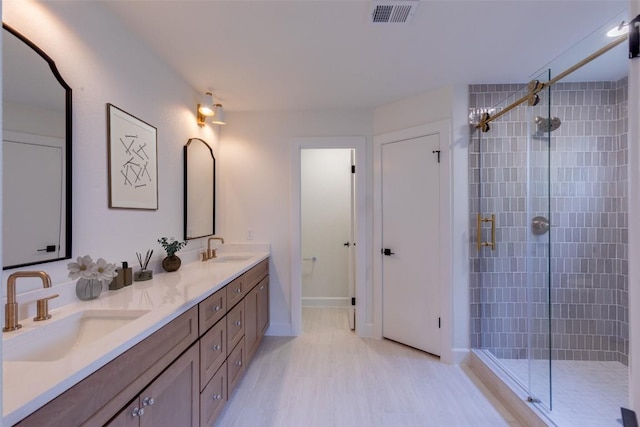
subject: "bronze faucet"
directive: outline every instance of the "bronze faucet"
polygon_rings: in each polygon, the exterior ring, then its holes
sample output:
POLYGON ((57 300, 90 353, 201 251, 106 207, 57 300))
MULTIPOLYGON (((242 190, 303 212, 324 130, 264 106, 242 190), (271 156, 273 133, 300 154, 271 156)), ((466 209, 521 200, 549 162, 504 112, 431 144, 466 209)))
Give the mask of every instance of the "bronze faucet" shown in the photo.
POLYGON ((213 236, 208 238, 207 245, 207 250, 202 259, 204 261, 214 258, 216 258, 216 249, 211 249, 211 241, 214 240, 220 240, 221 244, 224 244, 224 240, 222 237, 214 236, 213 236))
MULTIPOLYGON (((7 282, 7 302, 5 306, 5 325, 2 332, 13 331, 19 329, 22 325, 18 323, 18 306, 16 298, 16 284, 17 278, 36 277, 41 279, 43 284, 43 288, 49 288, 52 286, 50 277, 45 271, 19 271, 9 275, 7 282)), ((38 314, 34 320, 44 320, 51 317, 48 313, 48 307, 47 303, 49 299, 59 296, 55 295, 37 301, 38 305, 38 314)))

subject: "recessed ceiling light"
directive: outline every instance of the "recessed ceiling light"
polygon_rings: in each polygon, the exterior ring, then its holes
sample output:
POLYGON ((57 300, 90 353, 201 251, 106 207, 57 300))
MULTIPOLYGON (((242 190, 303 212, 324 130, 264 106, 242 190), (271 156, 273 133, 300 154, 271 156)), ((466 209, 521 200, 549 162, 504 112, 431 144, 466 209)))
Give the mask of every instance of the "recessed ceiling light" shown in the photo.
POLYGON ((619 24, 619 25, 610 29, 606 34, 609 37, 618 37, 628 33, 629 31, 628 24, 623 21, 619 24))

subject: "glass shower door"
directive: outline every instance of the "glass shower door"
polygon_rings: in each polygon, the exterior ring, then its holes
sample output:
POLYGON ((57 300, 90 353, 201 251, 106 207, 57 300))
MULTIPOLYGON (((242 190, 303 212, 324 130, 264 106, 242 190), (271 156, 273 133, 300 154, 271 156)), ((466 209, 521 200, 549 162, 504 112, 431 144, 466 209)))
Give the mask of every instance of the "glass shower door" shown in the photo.
MULTIPOLYGON (((471 227, 473 235, 471 284, 472 294, 472 346, 494 361, 522 387, 532 402, 538 402, 548 408, 551 404, 549 273, 550 254, 549 148, 549 138, 546 130, 549 114, 549 94, 547 88, 538 94, 540 101, 536 106, 530 106, 525 102, 492 122, 488 132, 475 131, 471 141, 470 160, 471 227)), ((473 117, 486 111, 493 116, 516 100, 528 95, 527 85, 476 85, 471 88, 470 104, 473 117)), ((545 75, 537 78, 542 82, 549 80, 545 75)))
MULTIPOLYGON (((528 337, 528 389, 530 401, 541 404, 550 410, 552 406, 551 325, 551 244, 552 222, 550 191, 550 167, 551 143, 550 132, 555 123, 551 118, 550 87, 538 93, 539 100, 536 106, 526 106, 527 146, 527 193, 526 201, 527 229, 525 230, 527 251, 526 262, 528 337)), ((540 82, 547 82, 550 78, 548 71, 536 78, 540 82)))

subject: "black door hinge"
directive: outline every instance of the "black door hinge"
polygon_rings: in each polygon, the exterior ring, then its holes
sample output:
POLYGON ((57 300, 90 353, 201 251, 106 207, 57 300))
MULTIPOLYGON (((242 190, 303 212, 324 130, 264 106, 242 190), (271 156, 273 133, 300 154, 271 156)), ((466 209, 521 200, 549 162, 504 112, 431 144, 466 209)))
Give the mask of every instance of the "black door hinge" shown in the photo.
POLYGON ((356 299, 357 298, 353 297, 351 299, 351 305, 354 306, 356 305, 356 299))
POLYGON ((441 319, 439 316, 438 321, 438 328, 441 328, 441 319))
POLYGON ((354 165, 352 165, 351 168, 351 173, 354 173, 355 175, 356 170, 356 166, 354 165))

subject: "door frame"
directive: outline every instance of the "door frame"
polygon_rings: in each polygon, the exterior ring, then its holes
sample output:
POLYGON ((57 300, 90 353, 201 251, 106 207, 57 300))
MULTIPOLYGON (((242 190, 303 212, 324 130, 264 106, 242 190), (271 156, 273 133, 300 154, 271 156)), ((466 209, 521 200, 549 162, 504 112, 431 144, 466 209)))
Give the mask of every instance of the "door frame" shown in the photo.
POLYGON ((373 299, 374 303, 373 312, 373 327, 374 337, 382 340, 382 305, 383 301, 382 280, 382 256, 379 251, 382 246, 382 158, 381 153, 383 144, 421 137, 436 134, 440 134, 440 231, 439 242, 442 249, 440 287, 441 323, 441 361, 448 363, 455 363, 453 348, 453 324, 452 243, 452 198, 451 165, 452 133, 450 120, 444 120, 374 136, 373 153, 373 209, 374 214, 373 233, 373 299))
POLYGON ((360 336, 371 336, 371 332, 365 323, 367 309, 366 304, 366 252, 368 245, 366 233, 366 209, 365 204, 366 182, 366 136, 358 137, 302 137, 294 138, 292 142, 291 219, 290 266, 291 288, 291 331, 294 336, 300 335, 302 328, 302 259, 301 250, 302 246, 301 225, 301 149, 353 149, 355 153, 356 167, 356 192, 355 196, 356 226, 354 231, 356 246, 355 252, 356 266, 355 270, 356 314, 356 333, 360 336))

